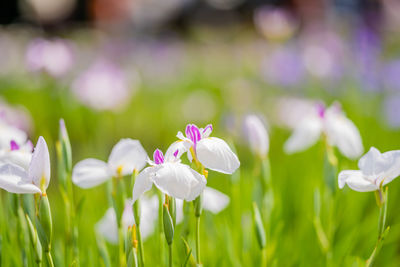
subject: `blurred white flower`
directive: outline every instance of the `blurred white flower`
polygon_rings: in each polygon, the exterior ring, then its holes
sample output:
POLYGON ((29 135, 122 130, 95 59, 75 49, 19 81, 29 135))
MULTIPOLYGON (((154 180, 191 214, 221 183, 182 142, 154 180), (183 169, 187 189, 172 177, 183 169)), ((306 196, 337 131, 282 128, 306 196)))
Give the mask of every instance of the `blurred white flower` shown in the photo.
POLYGON ((296 21, 290 13, 284 9, 278 8, 274 8, 270 6, 263 6, 255 10, 254 18, 255 24, 260 33, 264 35, 267 39, 272 40, 279 40, 286 39, 293 35, 298 26, 296 21))
POLYGON ((72 178, 73 183, 82 188, 90 188, 101 184, 113 177, 119 177, 132 174, 134 170, 140 171, 146 164, 148 157, 146 152, 139 141, 127 138, 128 139, 121 139, 113 148, 107 162, 92 158, 82 160, 73 167, 72 178))
POLYGON ((215 214, 219 213, 223 210, 229 205, 230 199, 228 196, 221 192, 215 189, 208 187, 206 187, 203 192, 202 200, 203 208, 215 214))
POLYGON ((124 72, 115 65, 105 61, 98 61, 92 65, 75 80, 72 85, 72 91, 80 102, 96 110, 116 110, 125 106, 130 100, 132 94, 132 90, 129 87, 127 79, 124 72))
POLYGON ((360 134, 353 122, 346 117, 338 103, 334 103, 331 107, 326 108, 321 104, 317 105, 314 111, 303 118, 295 128, 293 133, 289 139, 285 143, 284 148, 285 152, 289 154, 305 150, 316 143, 320 139, 321 135, 325 135, 327 139, 328 144, 338 147, 339 151, 345 156, 351 159, 358 158, 363 152, 363 147, 360 134))
POLYGON ((72 67, 74 62, 74 58, 72 48, 68 41, 60 39, 49 40, 38 38, 30 42, 28 45, 26 53, 26 61, 27 67, 30 71, 34 72, 38 72, 42 71, 47 73, 55 77, 59 77, 65 75, 72 67))
POLYGON ((213 129, 211 123, 204 128, 199 128, 193 124, 188 124, 185 131, 186 137, 184 136, 182 132, 178 132, 177 137, 180 139, 171 145, 166 152, 167 157, 176 151, 179 153, 178 157, 186 152, 190 161, 192 162, 193 156, 202 164, 207 168, 216 171, 227 174, 231 174, 236 171, 240 164, 238 157, 233 152, 225 141, 219 138, 213 137, 209 137, 213 129))
POLYGON ((383 186, 389 183, 400 175, 400 150, 390 151, 381 154, 380 151, 374 147, 371 147, 367 154, 366 154, 359 160, 358 164, 359 170, 347 170, 339 172, 338 180, 339 188, 343 188, 346 184, 353 190, 361 192, 365 192, 379 190, 381 186, 383 186))
POLYGON ((29 112, 24 106, 16 105, 12 105, 8 103, 4 100, 0 98, 0 121, 7 124, 8 125, 19 129, 26 132, 30 132, 32 128, 32 120, 31 116, 29 112))
POLYGON ((11 193, 25 194, 26 193, 37 193, 44 194, 50 182, 50 160, 48 148, 44 138, 40 136, 32 156, 29 166, 27 170, 20 166, 11 163, 7 163, 0 166, 0 187, 11 193))
POLYGON ((195 171, 188 166, 181 163, 178 154, 180 153, 176 150, 170 154, 166 154, 165 159, 162 152, 158 149, 154 152, 153 157, 154 161, 148 162, 151 166, 144 169, 136 178, 133 190, 132 198, 134 202, 145 192, 151 189, 153 183, 163 193, 178 199, 183 199, 187 201, 191 201, 198 197, 205 187, 207 182, 204 176, 195 171))
POLYGON ((277 124, 287 128, 292 129, 296 128, 302 120, 302 119, 315 111, 317 102, 312 100, 307 99, 287 97, 283 97, 275 101, 275 105, 277 124))
POLYGON ((254 154, 262 158, 266 157, 269 151, 269 136, 266 128, 260 118, 255 115, 247 115, 244 119, 243 124, 245 136, 247 137, 250 147, 254 154))
MULTIPOLYGON (((158 217, 158 209, 159 203, 157 195, 154 195, 151 197, 142 196, 140 200, 140 212, 141 210, 140 218, 143 223, 140 225, 140 229, 143 240, 146 240, 154 231, 158 217)), ((95 228, 98 234, 102 235, 107 241, 113 244, 118 244, 118 228, 115 211, 113 208, 109 208, 101 219, 96 225, 95 228)), ((133 226, 135 223, 132 207, 133 202, 130 198, 125 202, 125 206, 122 217, 122 227, 126 230, 129 226, 133 226)))

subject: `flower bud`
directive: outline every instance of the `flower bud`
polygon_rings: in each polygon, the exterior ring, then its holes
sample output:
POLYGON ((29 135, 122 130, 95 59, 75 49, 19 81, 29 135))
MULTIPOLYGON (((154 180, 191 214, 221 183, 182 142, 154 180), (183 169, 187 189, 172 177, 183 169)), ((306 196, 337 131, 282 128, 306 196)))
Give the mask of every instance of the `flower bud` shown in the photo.
POLYGON ((176 201, 174 197, 169 196, 169 206, 168 204, 169 211, 173 222, 174 228, 176 225, 176 201))
POLYGON ((51 247, 52 229, 52 219, 50 206, 47 195, 42 195, 40 199, 39 206, 38 220, 37 227, 38 232, 40 240, 42 244, 42 246, 45 252, 49 252, 51 247))
POLYGON ((70 173, 72 169, 72 151, 70 142, 67 130, 63 119, 60 119, 59 141, 61 145, 61 152, 66 172, 70 173))
POLYGON ((261 249, 265 248, 266 244, 266 236, 265 231, 261 217, 257 204, 254 201, 253 203, 253 217, 255 228, 256 235, 257 239, 260 249, 261 249))
POLYGON ((262 121, 255 115, 247 115, 244 120, 244 131, 249 143, 250 147, 254 154, 262 158, 266 157, 269 151, 269 136, 267 131, 262 121))
POLYGON ((37 232, 28 215, 29 214, 25 214, 26 219, 28 227, 30 239, 33 249, 34 247, 35 260, 38 264, 39 266, 42 260, 42 247, 39 241, 39 238, 37 232))
POLYGON ((202 212, 203 207, 202 194, 203 196, 202 192, 194 201, 194 207, 195 213, 195 217, 200 217, 202 212))
POLYGON ((174 233, 174 226, 170 213, 166 204, 164 204, 163 207, 163 220, 164 232, 166 240, 169 246, 170 245, 171 245, 173 241, 174 233))

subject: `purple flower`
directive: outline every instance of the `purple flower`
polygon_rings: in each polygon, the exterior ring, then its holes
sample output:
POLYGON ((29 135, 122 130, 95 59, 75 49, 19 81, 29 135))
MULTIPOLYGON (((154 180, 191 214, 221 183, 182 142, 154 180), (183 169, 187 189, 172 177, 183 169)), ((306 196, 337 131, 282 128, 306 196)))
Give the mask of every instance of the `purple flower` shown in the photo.
POLYGON ((302 81, 305 73, 303 64, 300 57, 297 52, 293 48, 285 47, 274 51, 264 59, 262 63, 261 70, 263 76, 266 82, 276 85, 286 86, 287 87, 294 86, 302 81))
POLYGON ((356 33, 355 38, 355 45, 354 49, 356 66, 358 78, 360 82, 363 89, 367 91, 380 91, 380 76, 379 76, 381 68, 380 56, 381 54, 381 41, 376 33, 365 27, 361 27, 356 33))
POLYGON ((96 110, 114 110, 123 106, 128 103, 132 93, 128 85, 125 73, 117 66, 105 60, 99 60, 92 65, 75 80, 72 86, 72 90, 76 97, 84 104, 96 110))
POLYGON ((385 86, 386 89, 392 91, 399 91, 400 93, 400 59, 396 59, 388 63, 383 67, 382 76, 383 82, 385 86))
POLYGON ((386 120, 390 127, 395 128, 400 128, 400 94, 394 94, 396 95, 391 95, 387 97, 384 101, 383 106, 384 110, 383 110, 386 120))
POLYGON ((26 53, 26 61, 27 67, 30 71, 35 72, 39 72, 43 71, 55 77, 59 77, 65 75, 71 68, 74 62, 74 58, 71 45, 67 41, 60 39, 49 40, 38 38, 30 42, 28 45, 26 53))

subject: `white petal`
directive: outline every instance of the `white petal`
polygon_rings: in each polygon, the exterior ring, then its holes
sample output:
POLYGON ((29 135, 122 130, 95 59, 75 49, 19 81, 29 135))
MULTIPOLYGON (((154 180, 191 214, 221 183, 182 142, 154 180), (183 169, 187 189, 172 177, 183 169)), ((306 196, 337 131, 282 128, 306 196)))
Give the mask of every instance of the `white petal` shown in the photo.
POLYGON ((183 221, 184 217, 183 209, 184 201, 180 199, 176 199, 176 224, 180 224, 183 221))
POLYGON ((106 212, 105 214, 95 226, 97 233, 104 237, 105 240, 112 244, 118 244, 118 228, 115 211, 113 208, 109 208, 106 212))
POLYGON ((209 187, 206 187, 204 191, 203 192, 203 208, 215 214, 219 213, 221 211, 226 208, 230 201, 230 198, 226 195, 219 191, 209 187))
POLYGON ((353 159, 360 157, 362 154, 364 149, 362 143, 361 136, 357 128, 352 121, 345 117, 342 113, 334 112, 329 111, 333 108, 329 108, 326 112, 325 117, 325 128, 328 139, 331 144, 337 146, 341 153, 348 158, 353 159))
POLYGON ((41 190, 31 182, 26 171, 22 167, 15 165, 9 164, 5 164, 0 167, 0 187, 9 192, 22 194, 25 193, 41 193, 41 190))
POLYGON ((32 159, 29 166, 28 176, 37 187, 41 188, 41 182, 46 190, 50 181, 50 160, 48 148, 46 142, 42 136, 40 136, 37 143, 32 155, 32 159))
POLYGON ((131 175, 134 169, 140 170, 145 167, 148 157, 146 152, 138 140, 128 139, 121 139, 113 148, 109 157, 108 162, 111 168, 116 171, 118 168, 122 168, 120 173, 123 175, 131 175))
POLYGON ((358 165, 363 174, 371 179, 377 179, 378 186, 383 179, 384 181, 384 185, 392 181, 392 180, 400 175, 400 152, 399 150, 382 153, 377 149, 372 146, 369 151, 359 160, 358 165))
POLYGON ((293 153, 302 151, 310 147, 316 143, 320 137, 322 130, 322 124, 321 119, 316 116, 309 116, 302 120, 295 128, 293 133, 290 137, 286 142, 284 146, 284 149, 287 154, 291 154, 293 153))
POLYGON ((204 176, 196 172, 190 168, 186 165, 179 163, 171 163, 167 162, 167 163, 162 164, 153 179, 155 185, 164 193, 179 199, 184 199, 187 201, 191 201, 195 199, 204 189, 206 184, 206 180, 204 176))
POLYGON ((135 222, 133 211, 133 206, 132 208, 133 203, 131 199, 126 199, 125 201, 125 205, 124 210, 122 216, 122 224, 124 229, 126 229, 130 226, 134 226, 132 225, 136 223, 135 222))
POLYGON ((31 152, 19 149, 20 150, 11 150, 13 151, 8 150, 4 150, 0 152, 0 164, 3 163, 1 164, 9 163, 17 165, 27 170, 29 169, 30 161, 31 163, 32 154, 31 152))
POLYGON ((339 188, 343 188, 346 183, 351 189, 361 192, 365 192, 374 191, 378 189, 378 187, 374 183, 369 180, 367 180, 365 176, 364 177, 361 171, 353 170, 347 170, 339 172, 339 178, 338 176, 339 182, 339 188))
POLYGON ((192 144, 190 142, 186 141, 178 140, 170 145, 165 154, 165 160, 168 161, 173 161, 177 159, 180 159, 181 156, 189 150, 192 144), (174 156, 174 154, 178 149, 178 152, 176 156, 174 156))
POLYGON ((133 203, 139 198, 143 195, 142 194, 151 189, 153 182, 153 178, 155 175, 155 171, 159 169, 161 167, 157 166, 154 166, 156 167, 148 167, 146 168, 136 177, 133 189, 132 195, 132 199, 133 203))
POLYGON ((72 175, 72 179, 73 183, 82 188, 89 188, 94 187, 101 184, 106 181, 112 177, 111 171, 109 170, 109 166, 103 161, 96 159, 89 158, 81 161, 76 164, 73 169, 72 175))
POLYGON ((219 138, 213 137, 202 139, 197 143, 196 150, 196 154, 198 159, 206 168, 223 173, 228 174, 233 174, 240 165, 238 158, 234 152, 230 149, 227 143, 223 140, 219 138))
POLYGON ((263 123, 257 116, 253 115, 247 115, 244 120, 244 128, 245 134, 249 142, 252 151, 262 157, 264 157, 268 154, 269 148, 269 138, 268 133, 263 123))
POLYGON ((157 195, 153 195, 153 196, 149 198, 145 196, 142 197, 140 201, 141 205, 141 221, 140 228, 143 240, 144 240, 148 237, 154 232, 158 218, 158 212, 159 202, 158 197, 157 195))

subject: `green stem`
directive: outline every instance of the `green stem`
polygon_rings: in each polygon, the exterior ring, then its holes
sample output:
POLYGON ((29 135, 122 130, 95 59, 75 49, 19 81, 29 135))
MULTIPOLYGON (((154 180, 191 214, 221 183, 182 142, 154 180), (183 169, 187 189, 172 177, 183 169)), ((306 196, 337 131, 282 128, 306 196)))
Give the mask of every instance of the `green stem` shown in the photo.
POLYGON ((378 239, 380 239, 381 238, 383 233, 385 229, 386 218, 387 212, 387 188, 386 191, 384 194, 385 201, 383 205, 381 205, 380 209, 378 225, 378 239))
POLYGON ((386 218, 387 214, 388 190, 388 188, 386 188, 384 192, 381 187, 378 192, 379 196, 380 205, 380 209, 378 225, 378 239, 374 249, 370 256, 366 262, 366 266, 372 266, 383 244, 383 241, 389 230, 389 227, 385 229, 386 218))
POLYGON ((169 249, 169 267, 172 267, 172 244, 168 245, 169 249))
POLYGON ((125 256, 124 249, 124 235, 122 226, 119 226, 118 230, 119 238, 119 262, 121 267, 126 266, 125 256))
POLYGON ((54 267, 54 265, 52 257, 50 251, 48 251, 47 253, 46 251, 46 256, 48 264, 49 267, 54 267))
POLYGON ((265 246, 261 251, 262 256, 261 267, 266 267, 267 265, 267 250, 265 246))
POLYGON ((196 219, 196 252, 197 262, 199 265, 201 261, 200 260, 200 216, 197 216, 196 219))
POLYGON ((140 226, 138 224, 137 226, 137 236, 138 246, 139 258, 139 262, 140 266, 144 266, 144 252, 142 239, 140 230, 140 226))

